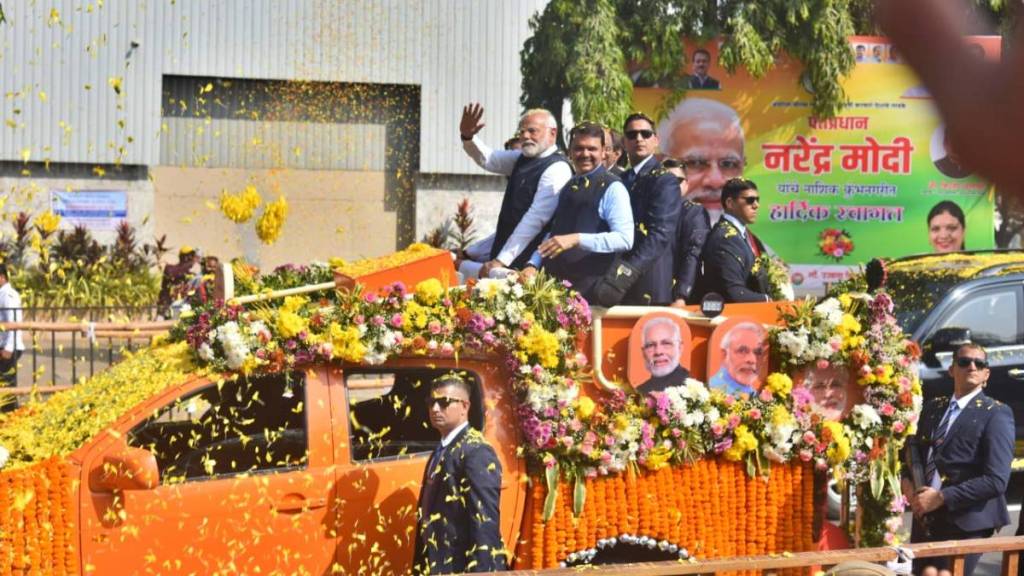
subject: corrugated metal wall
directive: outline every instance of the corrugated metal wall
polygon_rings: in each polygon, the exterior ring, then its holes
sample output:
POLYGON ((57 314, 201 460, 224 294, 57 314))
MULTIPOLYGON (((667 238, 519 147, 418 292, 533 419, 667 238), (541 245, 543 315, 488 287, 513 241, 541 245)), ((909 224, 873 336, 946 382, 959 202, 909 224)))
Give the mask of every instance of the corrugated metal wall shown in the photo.
POLYGON ((1 89, 6 96, 0 104, 0 115, 16 127, 0 126, 0 160, 21 160, 26 148, 32 160, 91 163, 157 164, 160 160, 160 94, 163 75, 407 84, 421 85, 420 172, 480 174, 463 153, 456 135, 462 104, 477 99, 487 107, 485 137, 496 146, 513 132, 520 109, 519 51, 528 33, 528 19, 548 0, 348 0, 329 2, 314 0, 196 0, 160 1, 108 0, 98 9, 95 2, 67 1, 4 3, 8 23, 2 25, 1 89), (111 84, 122 87, 118 96, 111 84))

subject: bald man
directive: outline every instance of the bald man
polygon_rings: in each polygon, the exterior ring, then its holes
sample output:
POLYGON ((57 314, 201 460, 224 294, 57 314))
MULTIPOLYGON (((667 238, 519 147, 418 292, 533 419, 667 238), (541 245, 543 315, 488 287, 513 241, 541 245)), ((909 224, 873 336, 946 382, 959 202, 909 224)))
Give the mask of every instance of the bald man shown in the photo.
POLYGON ((702 205, 707 209, 713 223, 721 216, 721 189, 725 182, 741 175, 745 165, 744 144, 744 134, 737 114, 731 107, 716 101, 703 98, 687 98, 678 104, 659 126, 658 133, 663 149, 668 156, 679 159, 684 169, 688 185, 687 199, 702 205))

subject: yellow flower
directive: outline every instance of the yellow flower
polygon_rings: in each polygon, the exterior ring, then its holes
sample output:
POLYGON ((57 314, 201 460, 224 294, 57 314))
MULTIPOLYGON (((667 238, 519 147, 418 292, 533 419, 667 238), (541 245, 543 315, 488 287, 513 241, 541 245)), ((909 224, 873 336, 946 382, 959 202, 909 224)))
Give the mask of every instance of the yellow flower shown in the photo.
POLYGON ((220 202, 220 208, 222 213, 229 219, 237 223, 243 223, 249 221, 258 206, 262 203, 262 199, 254 186, 248 185, 243 191, 237 194, 231 194, 224 190, 221 195, 220 202))
POLYGON ((328 260, 329 266, 333 269, 344 268, 348 263, 343 259, 339 257, 333 257, 328 260))
POLYGON ((533 324, 527 333, 519 339, 519 347, 528 354, 536 358, 540 365, 546 368, 554 368, 558 366, 560 350, 557 337, 552 333, 547 331, 538 324, 533 324))
POLYGON ((853 299, 849 294, 845 293, 837 297, 843 309, 849 309, 852 305, 853 299))
POLYGON ((844 313, 842 318, 842 322, 838 328, 838 332, 844 337, 849 337, 859 333, 861 330, 861 325, 853 315, 848 313, 844 313))
POLYGON ((283 310, 279 312, 276 324, 278 331, 283 338, 289 339, 295 337, 301 332, 307 329, 308 325, 306 320, 294 312, 283 310))
POLYGON ((645 466, 652 471, 658 470, 667 466, 672 454, 671 450, 663 446, 659 446, 649 452, 645 462, 645 466))
POLYGON ((823 429, 827 433, 831 440, 831 444, 827 450, 826 455, 829 461, 834 464, 839 464, 846 461, 849 457, 851 452, 851 448, 850 441, 846 435, 844 426, 840 422, 832 421, 827 421, 822 424, 823 429))
POLYGON ((757 449, 758 445, 758 441, 754 435, 750 432, 746 425, 740 424, 734 431, 734 440, 732 446, 724 452, 724 456, 728 459, 734 461, 738 461, 747 453, 757 449))
POLYGON ((629 428, 631 420, 628 415, 620 413, 616 416, 614 420, 615 424, 614 428, 618 431, 624 431, 629 428))
POLYGON ((289 296, 285 298, 284 303, 280 309, 282 312, 296 312, 302 308, 305 304, 309 302, 309 298, 302 296, 289 296))
POLYGON ((429 310, 414 301, 407 301, 403 315, 403 327, 407 329, 415 328, 422 329, 426 327, 429 321, 429 310))
POLYGON ((577 413, 581 420, 589 420, 593 413, 596 407, 596 405, 592 399, 586 396, 582 396, 577 403, 577 413))
POLYGON ((415 288, 415 295, 420 301, 427 305, 432 305, 438 302, 445 292, 445 289, 439 280, 435 278, 430 278, 417 284, 415 288))
POLYGON ((61 220, 60 216, 49 210, 36 217, 35 223, 37 227, 43 234, 48 235, 54 233, 57 229, 61 220))
POLYGON ((263 213, 256 224, 256 230, 258 236, 262 242, 268 245, 273 244, 279 237, 286 217, 288 212, 288 205, 284 196, 280 196, 277 200, 267 205, 263 213))
POLYGON ((771 422, 776 426, 783 426, 795 423, 795 419, 794 418, 784 405, 779 404, 772 409, 771 416, 771 422))
POLYGON ((765 385, 775 396, 785 396, 789 395, 792 389, 793 383, 791 379, 788 375, 781 373, 773 373, 768 376, 765 385))
POLYGON ((361 342, 358 328, 354 326, 350 326, 343 328, 336 323, 331 323, 329 327, 329 333, 333 348, 332 353, 333 357, 352 362, 361 362, 365 356, 366 350, 365 346, 361 342))

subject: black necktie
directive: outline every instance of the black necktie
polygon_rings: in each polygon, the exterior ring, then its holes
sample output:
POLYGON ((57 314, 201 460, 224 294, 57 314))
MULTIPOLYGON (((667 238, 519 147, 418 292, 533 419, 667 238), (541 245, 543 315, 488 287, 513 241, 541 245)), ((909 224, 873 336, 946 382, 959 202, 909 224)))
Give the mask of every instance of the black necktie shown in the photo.
POLYGON ((427 471, 428 473, 428 478, 432 478, 438 471, 437 468, 439 465, 444 449, 443 443, 439 443, 434 450, 428 463, 427 471))
POLYGON ((929 486, 934 484, 933 479, 937 472, 935 457, 942 445, 951 419, 959 410, 959 405, 955 400, 951 400, 951 402, 935 430, 933 430, 931 448, 925 466, 925 480, 929 486))
POLYGON ((636 179, 636 174, 633 168, 631 168, 623 174, 622 179, 624 185, 628 190, 636 179))

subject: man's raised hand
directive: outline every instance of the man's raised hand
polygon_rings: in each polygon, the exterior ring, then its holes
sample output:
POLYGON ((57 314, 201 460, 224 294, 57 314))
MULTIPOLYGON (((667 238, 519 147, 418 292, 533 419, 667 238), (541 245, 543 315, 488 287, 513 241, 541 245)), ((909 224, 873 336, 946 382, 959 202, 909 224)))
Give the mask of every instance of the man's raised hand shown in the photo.
POLYGON ((460 135, 463 140, 469 140, 479 132, 485 125, 481 121, 484 110, 482 106, 478 103, 468 103, 463 109, 459 127, 460 135))

